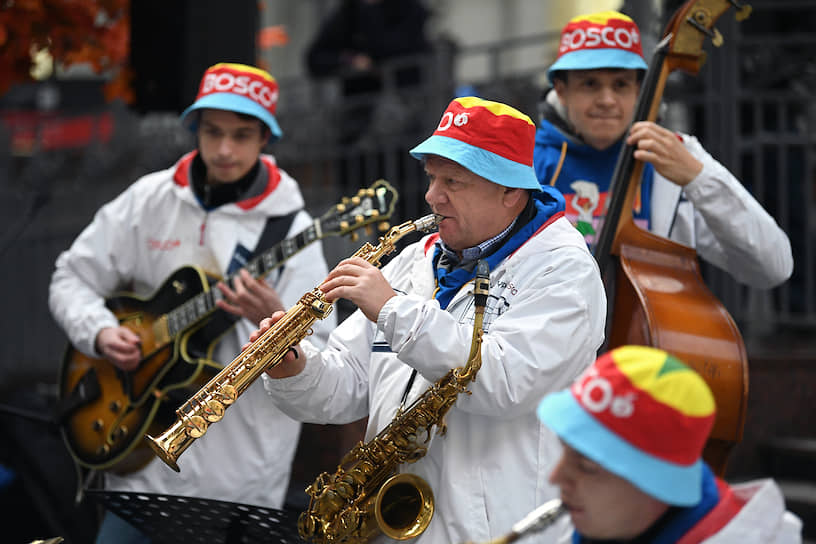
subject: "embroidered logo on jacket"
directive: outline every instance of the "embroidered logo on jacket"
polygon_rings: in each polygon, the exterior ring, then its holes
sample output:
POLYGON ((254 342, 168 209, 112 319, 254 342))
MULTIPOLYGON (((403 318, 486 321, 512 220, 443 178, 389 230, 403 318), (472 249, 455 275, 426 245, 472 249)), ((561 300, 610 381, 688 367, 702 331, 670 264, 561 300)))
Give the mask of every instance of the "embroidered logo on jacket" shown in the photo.
POLYGON ((147 241, 148 249, 151 250, 162 251, 166 251, 176 249, 180 247, 181 243, 179 239, 172 239, 160 240, 152 238, 148 238, 147 241))

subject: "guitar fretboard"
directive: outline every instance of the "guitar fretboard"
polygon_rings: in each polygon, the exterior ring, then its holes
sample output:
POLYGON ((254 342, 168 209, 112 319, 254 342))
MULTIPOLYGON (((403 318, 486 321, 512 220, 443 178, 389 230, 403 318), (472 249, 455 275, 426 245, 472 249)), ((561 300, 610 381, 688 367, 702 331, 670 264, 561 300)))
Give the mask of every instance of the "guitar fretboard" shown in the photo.
MULTIPOLYGON (((245 267, 254 278, 262 277, 279 266, 289 258, 322 236, 320 220, 315 220, 311 225, 294 236, 280 242, 251 260, 245 267)), ((167 318, 168 331, 171 337, 185 330, 199 320, 205 317, 217 309, 216 302, 224 298, 220 289, 214 288, 208 291, 200 293, 166 314, 167 318)), ((224 280, 232 288, 234 274, 224 280)))

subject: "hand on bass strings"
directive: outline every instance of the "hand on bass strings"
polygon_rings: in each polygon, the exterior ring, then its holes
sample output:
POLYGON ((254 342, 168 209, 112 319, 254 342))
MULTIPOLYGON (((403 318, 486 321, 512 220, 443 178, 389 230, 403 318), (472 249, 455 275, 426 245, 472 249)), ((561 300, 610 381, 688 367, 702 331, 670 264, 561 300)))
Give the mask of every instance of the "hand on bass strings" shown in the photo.
POLYGON ((633 124, 626 139, 626 144, 636 146, 634 153, 634 158, 652 164, 656 171, 665 178, 680 186, 684 186, 696 178, 702 170, 703 166, 684 146, 681 138, 675 133, 652 122, 642 121, 633 124))
POLYGON ((245 269, 241 269, 238 274, 234 275, 232 288, 222 281, 217 282, 217 286, 224 295, 224 299, 216 302, 219 308, 232 314, 246 318, 258 325, 261 320, 277 311, 285 311, 285 308, 276 291, 266 283, 263 278, 255 278, 245 269))
POLYGON ((385 303, 396 294, 378 267, 359 257, 354 257, 341 261, 329 274, 327 278, 319 287, 328 302, 333 302, 340 298, 348 299, 355 304, 370 321, 376 322, 380 311, 385 303))
POLYGON ((100 330, 96 337, 95 344, 97 351, 113 364, 122 370, 129 371, 134 370, 137 368, 142 356, 141 351, 141 339, 135 332, 128 328, 123 326, 107 327, 100 330))

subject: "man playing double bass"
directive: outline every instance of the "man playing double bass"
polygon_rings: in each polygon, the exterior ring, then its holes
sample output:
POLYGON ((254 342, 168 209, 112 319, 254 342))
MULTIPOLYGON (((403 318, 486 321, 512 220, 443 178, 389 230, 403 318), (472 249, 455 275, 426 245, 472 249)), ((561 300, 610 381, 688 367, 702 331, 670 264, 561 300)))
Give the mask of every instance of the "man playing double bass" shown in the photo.
POLYGON ((595 241, 604 212, 604 205, 621 147, 625 144, 635 146, 634 158, 645 162, 640 188, 635 198, 633 216, 636 224, 656 234, 695 248, 702 258, 730 273, 738 281, 756 288, 772 288, 787 280, 792 273, 793 261, 789 239, 772 218, 732 174, 708 153, 694 136, 673 132, 653 122, 636 122, 629 129, 647 64, 643 59, 639 28, 629 17, 612 10, 575 17, 563 28, 557 60, 547 71, 552 88, 546 92, 540 125, 537 131, 534 162, 537 176, 542 185, 553 185, 565 195, 568 216, 591 244, 595 241))

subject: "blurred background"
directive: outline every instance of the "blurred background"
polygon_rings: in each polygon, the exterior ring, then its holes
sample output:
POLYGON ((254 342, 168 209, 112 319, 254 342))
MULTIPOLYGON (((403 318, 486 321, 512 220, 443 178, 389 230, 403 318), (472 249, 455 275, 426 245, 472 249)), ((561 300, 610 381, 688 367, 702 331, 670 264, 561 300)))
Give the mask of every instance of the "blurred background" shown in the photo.
MULTIPOLYGON (((339 0, 13 0, 0 2, 0 261, 0 282, 5 310, 0 315, 0 512, 4 543, 59 535, 74 543, 92 542, 98 520, 98 505, 74 500, 80 480, 50 415, 56 401, 58 373, 67 340, 48 312, 47 291, 55 260, 102 205, 143 174, 170 166, 195 143, 177 123, 178 114, 194 100, 203 70, 221 61, 255 64, 272 72, 281 86, 277 116, 285 137, 270 148, 281 166, 299 181, 310 212, 317 217, 342 198, 384 177, 401 193, 393 224, 425 214, 423 172, 407 151, 433 130, 444 107, 454 96, 472 94, 511 104, 535 119, 563 24, 578 13, 615 8, 633 17, 643 32, 644 52, 649 55, 680 1, 419 0, 429 16, 412 30, 403 28, 395 12, 393 38, 379 53, 367 79, 327 66, 312 49, 339 0)), ((769 292, 740 286, 722 272, 703 265, 705 280, 739 323, 749 355, 750 393, 744 439, 733 451, 727 475, 730 481, 770 475, 782 482, 789 508, 804 518, 806 538, 816 540, 816 426, 809 417, 816 377, 816 32, 815 0, 754 0, 752 17, 738 24, 731 9, 716 24, 725 41, 718 49, 706 42, 707 60, 696 77, 674 72, 667 83, 663 121, 671 128, 692 133, 749 188, 791 238, 796 263, 792 279, 769 292)), ((333 471, 340 457, 360 438, 364 422, 343 426, 304 426, 287 506, 301 508, 304 489, 321 470, 333 471)), ((358 249, 359 240, 332 238, 323 242, 330 266, 358 249)))

